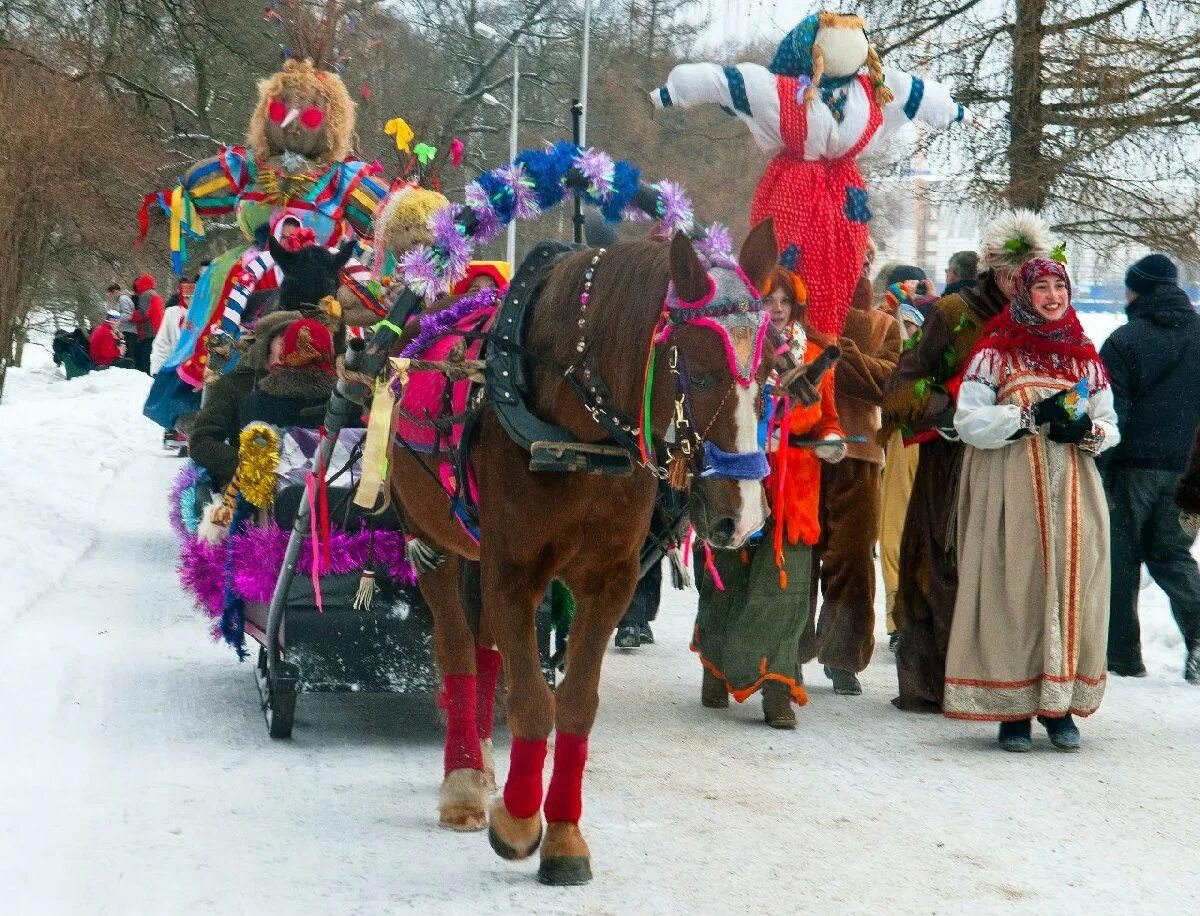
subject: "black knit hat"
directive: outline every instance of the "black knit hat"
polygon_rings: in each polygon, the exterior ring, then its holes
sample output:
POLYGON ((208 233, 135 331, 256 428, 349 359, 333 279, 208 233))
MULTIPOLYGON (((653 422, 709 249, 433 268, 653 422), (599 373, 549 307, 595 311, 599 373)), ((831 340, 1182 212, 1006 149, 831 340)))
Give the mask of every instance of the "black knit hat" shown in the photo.
POLYGON ((1178 280, 1178 271, 1176 266, 1167 256, 1160 254, 1151 254, 1135 262, 1128 270, 1125 277, 1125 286, 1136 294, 1149 294, 1157 285, 1176 285, 1178 280))
POLYGON ((908 265, 901 265, 892 269, 887 278, 887 282, 889 285, 894 283, 914 280, 921 281, 927 280, 927 276, 921 268, 908 265))

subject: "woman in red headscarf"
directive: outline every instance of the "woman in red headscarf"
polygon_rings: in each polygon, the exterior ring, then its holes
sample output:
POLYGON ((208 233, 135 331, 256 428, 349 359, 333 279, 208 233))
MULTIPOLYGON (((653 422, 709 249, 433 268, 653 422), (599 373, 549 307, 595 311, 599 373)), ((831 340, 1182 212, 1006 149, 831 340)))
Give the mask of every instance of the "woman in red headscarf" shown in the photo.
POLYGON ((944 711, 948 717, 1000 722, 999 742, 1006 751, 1025 751, 1031 748, 1031 719, 1038 716, 1055 746, 1066 751, 1079 748, 1079 733, 1071 715, 1090 716, 1099 706, 1105 687, 1109 578, 1108 510, 1094 458, 1119 440, 1113 397, 1104 366, 1071 307, 1071 284, 1062 264, 1036 257, 1019 268, 1014 299, 988 326, 966 366, 953 423, 966 446, 957 505, 958 592, 946 664, 944 711))

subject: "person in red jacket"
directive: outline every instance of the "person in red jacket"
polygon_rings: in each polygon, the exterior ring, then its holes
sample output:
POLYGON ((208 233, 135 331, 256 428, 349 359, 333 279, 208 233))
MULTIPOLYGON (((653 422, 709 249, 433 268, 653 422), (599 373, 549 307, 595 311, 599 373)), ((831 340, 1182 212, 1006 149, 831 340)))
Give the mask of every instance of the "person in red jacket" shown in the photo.
POLYGON ((126 357, 124 339, 118 328, 121 318, 120 312, 114 309, 106 311, 106 319, 93 330, 89 340, 89 355, 96 369, 102 369, 115 365, 126 368, 132 368, 134 363, 126 357))
POLYGON ((137 341, 135 352, 129 355, 133 358, 136 368, 150 375, 150 357, 154 339, 161 324, 165 310, 163 300, 155 288, 155 280, 151 274, 147 273, 137 277, 134 283, 134 293, 135 301, 134 320, 137 330, 137 341))

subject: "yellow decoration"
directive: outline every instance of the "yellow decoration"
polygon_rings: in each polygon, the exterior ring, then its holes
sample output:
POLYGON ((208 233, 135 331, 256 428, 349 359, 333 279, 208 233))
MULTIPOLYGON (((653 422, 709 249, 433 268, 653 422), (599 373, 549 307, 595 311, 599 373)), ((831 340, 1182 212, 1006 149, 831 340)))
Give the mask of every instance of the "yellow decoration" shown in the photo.
POLYGON ((397 149, 404 152, 411 152, 410 145, 415 136, 414 131, 403 118, 397 117, 391 119, 385 124, 384 133, 394 137, 397 149))
POLYGON ((243 429, 239 438, 239 460, 235 479, 240 487, 241 494, 248 502, 261 509, 267 509, 274 501, 276 485, 276 471, 280 458, 280 434, 272 425, 261 422, 252 422, 243 429))
MULTIPOLYGON (((363 452, 361 476, 353 504, 370 511, 375 509, 387 470, 387 457, 394 429, 393 417, 396 399, 392 392, 390 372, 388 377, 377 379, 373 394, 363 452)), ((394 364, 403 363, 403 369, 398 369, 402 387, 407 381, 408 359, 397 359, 389 360, 394 364)))
POLYGON ((325 296, 319 301, 318 306, 326 316, 335 326, 340 323, 342 315, 342 307, 340 301, 334 296, 325 296))

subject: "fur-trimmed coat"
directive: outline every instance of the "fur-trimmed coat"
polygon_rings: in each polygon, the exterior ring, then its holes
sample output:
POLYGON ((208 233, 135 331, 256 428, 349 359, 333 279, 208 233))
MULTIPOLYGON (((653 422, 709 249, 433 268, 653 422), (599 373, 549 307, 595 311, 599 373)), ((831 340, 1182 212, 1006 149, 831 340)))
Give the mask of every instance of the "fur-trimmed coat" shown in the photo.
POLYGON ((253 390, 259 378, 265 374, 270 352, 271 339, 283 333, 289 324, 302 316, 297 312, 276 312, 261 319, 256 327, 253 342, 241 357, 235 370, 208 386, 204 405, 197 415, 189 440, 189 453, 193 461, 208 472, 216 490, 222 489, 230 482, 237 468, 239 435, 244 423, 242 417, 243 406, 253 390))
POLYGON ((252 422, 265 422, 281 428, 300 427, 315 429, 323 422, 326 406, 336 382, 335 375, 316 368, 277 368, 260 379, 246 400, 241 413, 242 426, 252 422))
POLYGON ((981 275, 978 287, 940 298, 931 307, 923 327, 909 340, 895 372, 888 383, 882 405, 882 429, 876 441, 884 446, 895 431, 901 431, 907 440, 919 433, 934 429, 953 403, 953 398, 946 386, 961 373, 967 359, 980 339, 987 322, 1002 311, 1008 302, 989 271, 981 275))

